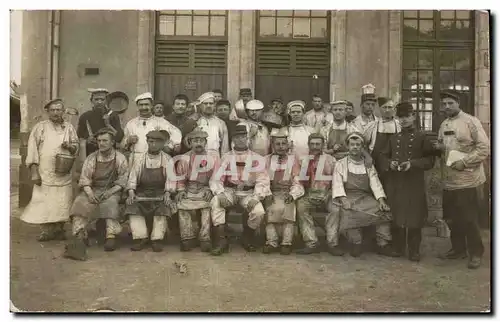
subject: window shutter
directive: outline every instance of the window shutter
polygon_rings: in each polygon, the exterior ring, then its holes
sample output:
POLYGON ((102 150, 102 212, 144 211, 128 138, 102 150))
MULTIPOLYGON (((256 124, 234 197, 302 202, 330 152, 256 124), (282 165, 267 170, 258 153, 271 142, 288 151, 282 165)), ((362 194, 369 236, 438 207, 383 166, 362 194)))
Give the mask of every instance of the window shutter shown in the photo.
POLYGON ((324 70, 329 68, 330 59, 329 54, 329 45, 321 46, 321 47, 317 45, 313 46, 301 45, 295 47, 295 65, 296 69, 301 70, 312 70, 310 71, 324 70))
POLYGON ((161 42, 157 42, 156 49, 156 63, 158 67, 173 68, 179 67, 188 68, 189 66, 189 45, 190 44, 161 42))
POLYGON ((226 69, 226 50, 227 46, 225 44, 213 43, 198 43, 194 45, 194 68, 207 68, 226 69))
POLYGON ((291 61, 291 47, 288 45, 262 44, 258 44, 257 53, 257 69, 274 70, 289 70, 291 61))

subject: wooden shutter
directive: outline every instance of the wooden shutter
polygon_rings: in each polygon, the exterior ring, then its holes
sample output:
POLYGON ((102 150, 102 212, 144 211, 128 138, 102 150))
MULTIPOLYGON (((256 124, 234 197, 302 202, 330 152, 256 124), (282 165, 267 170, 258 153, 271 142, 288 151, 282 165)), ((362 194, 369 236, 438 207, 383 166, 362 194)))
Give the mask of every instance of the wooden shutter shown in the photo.
POLYGON ((226 69, 226 45, 218 43, 199 43, 194 45, 194 69, 202 68, 221 69, 226 69))
POLYGON ((190 64, 190 53, 189 44, 185 43, 173 43, 158 41, 156 45, 156 54, 155 59, 157 68, 163 69, 167 68, 188 68, 190 64))
POLYGON ((257 69, 262 70, 289 70, 290 66, 291 58, 291 49, 289 45, 262 44, 259 44, 257 48, 257 69))
POLYGON ((306 45, 300 45, 295 47, 295 65, 296 69, 301 70, 315 71, 320 70, 328 70, 330 61, 329 52, 329 45, 318 46, 306 45))

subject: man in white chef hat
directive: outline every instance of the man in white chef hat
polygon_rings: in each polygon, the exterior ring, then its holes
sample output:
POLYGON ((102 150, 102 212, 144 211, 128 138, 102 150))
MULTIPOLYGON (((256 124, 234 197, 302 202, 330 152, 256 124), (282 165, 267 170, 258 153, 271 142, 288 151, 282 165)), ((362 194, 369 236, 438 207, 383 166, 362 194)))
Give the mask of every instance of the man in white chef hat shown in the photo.
POLYGON ((245 125, 247 129, 249 140, 249 149, 252 151, 257 153, 262 156, 267 156, 270 152, 270 137, 269 132, 267 128, 261 121, 262 114, 264 109, 264 104, 259 100, 251 100, 247 102, 245 109, 248 119, 242 120, 239 124, 245 125))

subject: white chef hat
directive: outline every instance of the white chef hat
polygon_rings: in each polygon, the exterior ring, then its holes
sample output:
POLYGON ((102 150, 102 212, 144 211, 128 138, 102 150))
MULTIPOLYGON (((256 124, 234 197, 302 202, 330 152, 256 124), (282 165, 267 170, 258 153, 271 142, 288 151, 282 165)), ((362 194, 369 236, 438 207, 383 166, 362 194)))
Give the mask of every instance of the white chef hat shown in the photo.
POLYGON ((146 92, 146 93, 139 94, 135 99, 135 103, 136 103, 141 100, 148 99, 152 101, 153 101, 153 97, 151 93, 150 92, 146 92))
POLYGON ((262 110, 264 107, 264 103, 259 100, 250 100, 246 105, 246 109, 251 110, 262 110))
POLYGON ((202 103, 211 98, 214 99, 215 99, 215 96, 213 92, 206 92, 200 96, 197 101, 200 103, 202 103))

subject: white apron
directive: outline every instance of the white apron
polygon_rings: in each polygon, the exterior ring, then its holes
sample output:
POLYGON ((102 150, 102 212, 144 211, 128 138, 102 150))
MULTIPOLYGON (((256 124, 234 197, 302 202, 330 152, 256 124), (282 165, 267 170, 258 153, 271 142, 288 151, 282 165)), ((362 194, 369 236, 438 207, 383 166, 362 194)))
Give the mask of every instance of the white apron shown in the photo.
POLYGON ((72 174, 60 175, 55 173, 55 158, 58 153, 68 153, 60 147, 64 140, 69 141, 68 129, 56 128, 50 123, 46 124, 38 146, 39 160, 39 172, 41 177, 42 185, 40 186, 34 185, 31 200, 21 216, 21 220, 28 223, 35 224, 53 223, 69 220, 69 214, 73 199, 72 182, 72 174))

